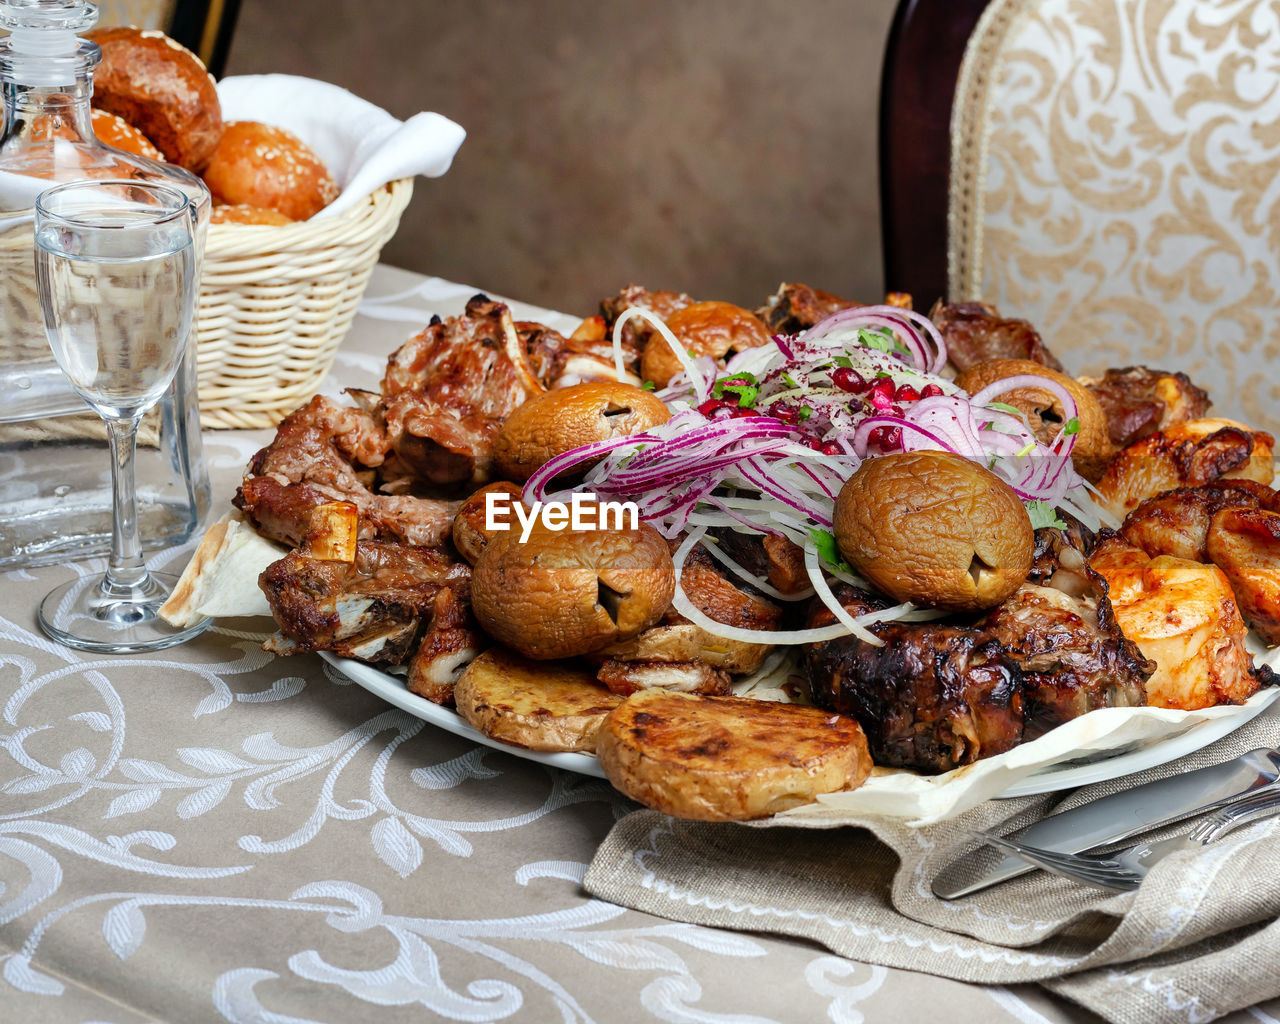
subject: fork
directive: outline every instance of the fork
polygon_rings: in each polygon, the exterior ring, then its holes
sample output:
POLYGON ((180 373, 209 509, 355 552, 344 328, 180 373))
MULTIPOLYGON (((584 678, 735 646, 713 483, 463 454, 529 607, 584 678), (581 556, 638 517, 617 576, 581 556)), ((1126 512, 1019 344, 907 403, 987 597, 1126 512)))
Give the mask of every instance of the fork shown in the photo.
POLYGON ((1172 854, 1202 846, 1245 824, 1280 813, 1280 787, 1270 786, 1265 790, 1231 804, 1199 823, 1187 834, 1153 842, 1141 843, 1103 856, 1062 853, 1044 849, 1010 839, 982 832, 972 833, 976 838, 1019 857, 1045 870, 1092 885, 1129 891, 1136 889, 1154 864, 1172 854))

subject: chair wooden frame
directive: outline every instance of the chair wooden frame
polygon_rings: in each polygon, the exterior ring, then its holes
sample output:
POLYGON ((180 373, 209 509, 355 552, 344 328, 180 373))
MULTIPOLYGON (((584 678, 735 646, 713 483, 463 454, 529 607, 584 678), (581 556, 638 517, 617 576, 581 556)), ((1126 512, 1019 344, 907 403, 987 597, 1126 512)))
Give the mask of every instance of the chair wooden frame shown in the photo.
POLYGON ((965 47, 989 0, 900 0, 890 29, 883 65, 879 109, 879 181, 885 291, 910 291, 918 308, 928 309, 935 300, 947 297, 947 234, 950 167, 950 130, 953 98, 965 47))

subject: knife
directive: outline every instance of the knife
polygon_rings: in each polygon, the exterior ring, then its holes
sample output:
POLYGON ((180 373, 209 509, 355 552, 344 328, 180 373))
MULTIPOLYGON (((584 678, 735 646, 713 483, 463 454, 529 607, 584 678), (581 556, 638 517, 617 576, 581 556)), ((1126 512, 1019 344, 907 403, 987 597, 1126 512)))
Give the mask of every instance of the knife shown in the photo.
MULTIPOLYGON (((1280 780, 1280 750, 1261 748, 1225 762, 1157 780, 1098 799, 1048 817, 1009 835, 1048 851, 1076 853, 1123 840, 1221 806, 1280 780)), ((981 847, 952 861, 936 875, 930 888, 938 898, 949 900, 965 896, 1036 869, 1018 857, 1006 856, 991 847, 981 847)))

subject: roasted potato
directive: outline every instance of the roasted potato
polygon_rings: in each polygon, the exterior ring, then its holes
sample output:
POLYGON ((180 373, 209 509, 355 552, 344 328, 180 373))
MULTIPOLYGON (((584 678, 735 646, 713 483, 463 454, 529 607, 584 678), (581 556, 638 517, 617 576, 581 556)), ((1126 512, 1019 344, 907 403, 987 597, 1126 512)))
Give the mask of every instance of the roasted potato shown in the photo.
POLYGON ((1025 507, 1010 486, 973 460, 936 450, 886 455, 864 461, 842 488, 835 505, 834 530, 839 549, 852 568, 884 593, 898 600, 955 611, 972 611, 996 607, 1025 580, 1033 560, 1034 534, 1025 507))
POLYGON ((819 794, 855 788, 870 774, 871 762, 865 737, 857 722, 842 715, 803 706, 732 697, 700 697, 651 688, 632 695, 608 715, 597 739, 597 754, 610 782, 620 791, 648 806, 680 818, 714 821, 759 819, 813 801, 819 794))
POLYGON ((454 686, 454 697, 459 715, 484 734, 507 743, 541 751, 594 751, 598 732, 606 716, 623 700, 596 681, 590 668, 573 662, 533 662, 503 648, 491 648, 470 663, 454 686))

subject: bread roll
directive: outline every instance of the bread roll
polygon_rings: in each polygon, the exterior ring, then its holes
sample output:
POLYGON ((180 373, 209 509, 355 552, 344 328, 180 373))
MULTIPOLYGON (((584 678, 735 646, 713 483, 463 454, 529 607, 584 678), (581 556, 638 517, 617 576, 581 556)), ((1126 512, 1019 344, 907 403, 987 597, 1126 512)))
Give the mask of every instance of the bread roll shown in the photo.
POLYGON ((155 160, 163 161, 163 155, 142 132, 117 115, 100 109, 92 109, 92 122, 94 133, 99 140, 108 146, 155 160))
POLYGON ((294 220, 307 220, 338 196, 338 188, 322 162, 304 142, 285 130, 253 121, 228 122, 203 176, 215 199, 225 204, 245 204, 272 209, 294 220))
POLYGON ((159 31, 143 31, 129 26, 97 29, 88 36, 101 47, 103 57, 94 74, 94 106, 117 115, 142 132, 170 161, 196 172, 202 171, 222 135, 223 123, 215 83, 198 57, 159 31))
POLYGON ((275 210, 248 204, 235 204, 233 205, 216 205, 212 211, 211 222, 215 224, 233 224, 279 226, 295 223, 292 219, 275 210))

